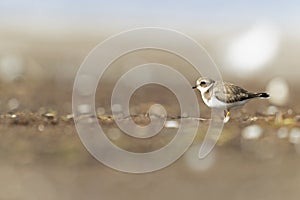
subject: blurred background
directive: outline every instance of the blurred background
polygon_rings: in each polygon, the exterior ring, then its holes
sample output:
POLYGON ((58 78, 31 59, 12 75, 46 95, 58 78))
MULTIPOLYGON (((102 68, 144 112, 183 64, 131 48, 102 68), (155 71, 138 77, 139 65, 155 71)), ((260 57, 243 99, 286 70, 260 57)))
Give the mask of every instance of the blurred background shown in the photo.
MULTIPOLYGON (((76 72, 84 58, 93 47, 108 37, 119 32, 139 27, 150 26, 169 28, 179 31, 193 38, 207 50, 219 68, 225 80, 244 85, 251 89, 256 89, 251 86, 257 83, 266 86, 273 79, 283 87, 290 86, 289 91, 295 91, 297 83, 299 71, 297 55, 299 43, 299 29, 300 17, 298 13, 299 4, 296 0, 284 3, 269 1, 248 3, 244 1, 230 2, 215 1, 211 2, 197 1, 188 1, 184 3, 178 1, 172 2, 168 1, 160 2, 136 1, 126 2, 113 0, 108 2, 90 0, 86 1, 23 1, 14 0, 0 2, 0 38, 1 42, 0 53, 0 61, 1 81, 7 83, 17 79, 22 79, 38 81, 43 80, 52 80, 54 84, 61 86, 66 85, 71 86, 76 72)), ((198 75, 190 75, 189 79, 192 83, 198 75)), ((144 57, 135 59, 148 59, 144 57)), ((191 70, 188 66, 185 70, 191 70)), ((291 92, 293 96, 296 92, 291 92)))
MULTIPOLYGON (((300 98, 299 76, 300 24, 300 1, 196 1, 158 1, 134 0, 130 1, 62 0, 43 1, 29 0, 0 1, 0 109, 1 113, 0 130, 0 199, 121 199, 184 199, 298 199, 300 183, 300 133, 299 124, 300 98), (242 114, 238 112, 232 122, 225 125, 222 137, 216 149, 205 160, 197 161, 197 151, 208 124, 200 129, 194 145, 173 165, 157 172, 139 175, 125 174, 110 169, 97 162, 85 149, 77 136, 72 120, 53 123, 46 120, 69 116, 71 109, 72 86, 77 71, 87 54, 98 44, 105 39, 122 31, 145 26, 163 27, 179 31, 193 38, 206 49, 218 67, 224 80, 235 83, 253 91, 267 91, 272 95, 269 100, 250 103, 245 108, 247 119, 241 122, 242 114), (6 121, 7 116, 14 122, 6 121)), ((192 85, 199 76, 194 69, 182 60, 171 55, 156 51, 141 51, 116 60, 100 82, 96 97, 97 111, 102 114, 110 114, 110 92, 121 71, 135 65, 152 61, 167 64, 183 71, 192 85)), ((157 86, 147 86, 138 90, 132 99, 131 105, 137 114, 146 112, 150 104, 160 101, 173 116, 179 113, 178 104, 173 94, 157 86)), ((121 133, 114 124, 103 122, 107 132, 113 134, 112 141, 132 151, 142 151, 159 147, 168 142, 178 125, 171 124, 166 131, 171 135, 158 137, 143 143, 120 137, 121 133)), ((209 117, 210 113, 197 93, 204 117, 209 117)))

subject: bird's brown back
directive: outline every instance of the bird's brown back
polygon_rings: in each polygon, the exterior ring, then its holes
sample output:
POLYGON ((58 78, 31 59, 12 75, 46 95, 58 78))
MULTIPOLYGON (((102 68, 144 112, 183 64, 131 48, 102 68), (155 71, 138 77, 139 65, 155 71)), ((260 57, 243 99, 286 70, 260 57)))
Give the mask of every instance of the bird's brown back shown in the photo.
POLYGON ((257 96, 253 93, 248 91, 247 90, 233 84, 226 82, 215 82, 213 89, 213 92, 218 100, 223 102, 226 103, 232 103, 249 99, 256 97, 257 96))

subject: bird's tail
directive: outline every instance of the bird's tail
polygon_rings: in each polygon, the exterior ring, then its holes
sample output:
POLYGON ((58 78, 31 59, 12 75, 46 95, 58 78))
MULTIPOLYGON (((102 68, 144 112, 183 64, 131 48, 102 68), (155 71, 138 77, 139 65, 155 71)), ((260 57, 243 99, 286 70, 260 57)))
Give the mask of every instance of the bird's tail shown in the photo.
POLYGON ((256 93, 255 96, 261 98, 268 98, 271 96, 267 93, 256 93))

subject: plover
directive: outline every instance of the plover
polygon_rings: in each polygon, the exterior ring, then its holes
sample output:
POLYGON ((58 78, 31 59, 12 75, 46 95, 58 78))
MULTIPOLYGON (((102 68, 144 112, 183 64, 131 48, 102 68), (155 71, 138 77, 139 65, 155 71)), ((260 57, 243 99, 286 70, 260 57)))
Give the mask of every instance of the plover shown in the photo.
POLYGON ((204 102, 208 107, 213 108, 220 108, 224 109, 224 113, 225 117, 224 120, 225 124, 230 118, 230 110, 233 108, 241 107, 246 104, 250 100, 256 98, 268 98, 270 95, 264 92, 260 93, 253 93, 246 90, 238 86, 231 83, 225 82, 215 81, 209 78, 201 77, 196 81, 196 85, 192 89, 198 89, 201 93, 202 98, 204 102))

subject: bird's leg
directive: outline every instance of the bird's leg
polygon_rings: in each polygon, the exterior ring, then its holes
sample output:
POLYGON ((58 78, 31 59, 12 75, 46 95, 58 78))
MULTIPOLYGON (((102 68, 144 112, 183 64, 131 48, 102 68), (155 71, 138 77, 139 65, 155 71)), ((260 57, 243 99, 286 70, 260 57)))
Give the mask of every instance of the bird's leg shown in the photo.
POLYGON ((224 115, 225 117, 223 121, 225 122, 223 123, 227 123, 229 121, 230 117, 230 111, 228 110, 224 110, 224 115))

